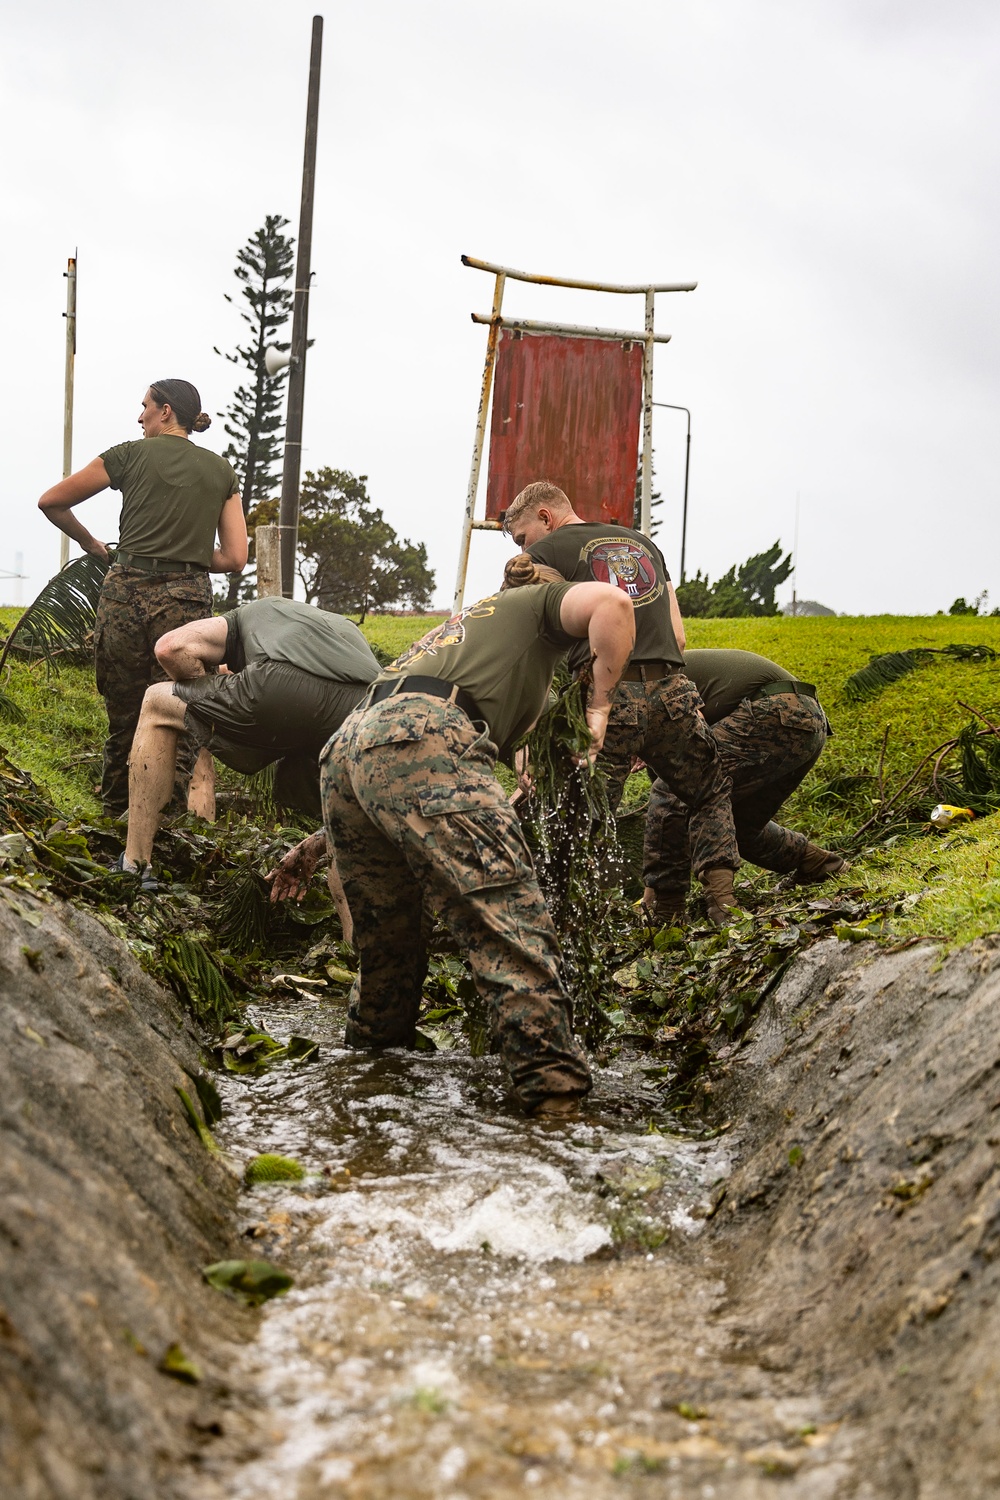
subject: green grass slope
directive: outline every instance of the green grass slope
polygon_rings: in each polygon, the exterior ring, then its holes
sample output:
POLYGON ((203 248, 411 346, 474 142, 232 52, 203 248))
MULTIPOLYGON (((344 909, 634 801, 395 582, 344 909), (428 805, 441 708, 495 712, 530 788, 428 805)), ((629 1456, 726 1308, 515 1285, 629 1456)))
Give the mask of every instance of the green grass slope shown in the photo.
MULTIPOLYGON (((968 617, 888 617, 691 620, 688 625, 689 646, 743 648, 771 657, 803 680, 815 682, 835 732, 818 766, 785 808, 784 820, 831 847, 845 846, 870 815, 880 796, 899 787, 922 757, 970 721, 968 705, 1000 724, 1000 663, 969 664, 943 660, 912 673, 865 703, 849 703, 842 692, 845 680, 875 654, 918 646, 940 647, 952 643, 986 644, 1000 651, 1000 619, 968 617)), ((841 884, 862 887, 874 896, 900 891, 913 897, 911 912, 893 924, 897 934, 937 933, 954 943, 1000 927, 1000 817, 986 817, 943 836, 927 829, 881 845, 874 835, 841 884)), ((44 787, 66 817, 90 819, 100 812, 93 790, 99 775, 104 716, 89 670, 65 667, 57 676, 16 661, 8 666, 2 686, 26 713, 23 725, 0 722, 0 746, 44 787)), ((364 622, 365 635, 382 649, 396 654, 442 619, 435 617, 373 617, 364 622)), ((0 628, 8 630, 18 612, 0 610, 0 628)))

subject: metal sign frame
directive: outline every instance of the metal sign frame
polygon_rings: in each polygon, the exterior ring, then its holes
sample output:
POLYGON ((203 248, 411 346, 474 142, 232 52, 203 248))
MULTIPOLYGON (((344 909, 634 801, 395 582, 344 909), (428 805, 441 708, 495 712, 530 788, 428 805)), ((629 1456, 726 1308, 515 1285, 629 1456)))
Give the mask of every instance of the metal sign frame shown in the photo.
POLYGON ((649 536, 651 523, 653 373, 653 344, 669 342, 671 335, 654 332, 655 294, 694 291, 698 282, 622 285, 528 273, 461 255, 462 264, 495 275, 492 310, 489 315, 472 313, 472 322, 489 326, 484 370, 463 523, 453 609, 457 612, 462 607, 473 530, 500 530, 499 522, 476 518, 475 511, 500 329, 508 329, 531 333, 552 333, 570 336, 641 342, 644 348, 643 369, 642 444, 640 499, 640 530, 649 536), (557 287, 643 296, 645 308, 644 330, 640 332, 503 317, 501 308, 507 279, 557 287))

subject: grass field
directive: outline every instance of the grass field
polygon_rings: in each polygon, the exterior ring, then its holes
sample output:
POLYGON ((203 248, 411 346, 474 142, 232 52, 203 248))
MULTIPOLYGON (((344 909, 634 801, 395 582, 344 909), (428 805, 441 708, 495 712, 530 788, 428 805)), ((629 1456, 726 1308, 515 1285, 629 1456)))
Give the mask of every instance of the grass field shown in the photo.
MULTIPOLYGON (((834 847, 848 839, 866 818, 878 793, 878 771, 887 790, 899 785, 926 752, 958 732, 971 716, 965 704, 1000 722, 1000 663, 975 665, 944 660, 917 671, 863 704, 848 703, 843 696, 843 682, 874 654, 916 646, 942 646, 953 643, 984 644, 1000 650, 1000 618, 934 617, 789 618, 688 621, 689 646, 749 649, 773 658, 801 679, 814 682, 836 732, 818 766, 786 808, 786 821, 834 847), (824 795, 829 783, 844 777, 870 777, 845 801, 824 795)), ((1000 818, 986 818, 943 837, 931 831, 865 850, 844 882, 876 894, 897 891, 922 897, 911 913, 894 924, 898 933, 934 932, 957 942, 1000 927, 1000 818)), ((99 768, 104 713, 89 670, 71 667, 52 677, 42 667, 13 663, 3 688, 26 713, 24 724, 0 723, 0 743, 15 763, 30 771, 67 818, 90 819, 100 814, 93 790, 99 768)), ((396 654, 442 617, 372 617, 363 626, 369 640, 396 654)), ((9 628, 17 611, 0 611, 0 627, 9 628)))

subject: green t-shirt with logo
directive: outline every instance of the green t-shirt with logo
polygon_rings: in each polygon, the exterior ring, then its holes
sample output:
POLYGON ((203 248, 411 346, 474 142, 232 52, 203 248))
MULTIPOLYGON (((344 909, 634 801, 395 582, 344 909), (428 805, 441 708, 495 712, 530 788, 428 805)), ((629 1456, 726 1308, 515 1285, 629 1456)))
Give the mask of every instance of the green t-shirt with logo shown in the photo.
POLYGON ((343 616, 285 598, 267 597, 252 601, 225 615, 227 630, 226 664, 236 673, 254 661, 265 660, 288 663, 312 674, 332 681, 371 683, 382 670, 358 626, 343 616))
POLYGON ((112 489, 121 491, 123 498, 119 529, 119 548, 138 556, 198 564, 207 569, 211 563, 222 505, 240 489, 234 472, 228 461, 180 436, 160 436, 122 443, 101 453, 112 489))
POLYGON ((705 705, 705 719, 711 725, 732 713, 742 701, 769 683, 794 680, 789 672, 772 661, 758 654, 742 650, 712 649, 692 649, 684 653, 685 673, 695 684, 705 705))
MULTIPOLYGON (((597 581, 615 584, 632 600, 635 610, 636 643, 632 653, 632 661, 665 661, 679 667, 684 665, 671 622, 668 590, 669 576, 662 554, 652 541, 638 531, 612 524, 586 522, 563 525, 526 549, 535 560, 552 567, 573 583, 597 581)), ((570 653, 570 664, 577 669, 589 660, 589 649, 585 643, 570 653)))
POLYGON ((380 681, 410 675, 437 677, 458 685, 471 696, 489 727, 490 737, 504 754, 524 735, 545 707, 554 671, 560 659, 577 640, 562 629, 560 619, 561 601, 571 585, 567 583, 548 583, 507 590, 468 606, 420 639, 380 674, 380 681))

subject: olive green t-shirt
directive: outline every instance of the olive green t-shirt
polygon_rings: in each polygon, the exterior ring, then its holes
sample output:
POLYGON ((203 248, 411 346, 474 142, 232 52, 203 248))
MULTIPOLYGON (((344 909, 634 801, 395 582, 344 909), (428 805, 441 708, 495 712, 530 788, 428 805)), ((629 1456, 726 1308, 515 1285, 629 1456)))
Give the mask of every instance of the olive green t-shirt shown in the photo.
MULTIPOLYGON (((526 549, 536 561, 549 565, 573 583, 596 581, 615 584, 632 600, 635 610, 636 641, 632 654, 632 661, 665 661, 681 667, 683 663, 671 623, 668 590, 669 576, 662 554, 652 541, 638 531, 612 524, 586 522, 563 525, 526 549)), ((589 659, 589 647, 584 643, 570 653, 570 664, 576 669, 589 659)))
POLYGON ((777 664, 758 654, 742 650, 712 649, 694 649, 685 652, 683 657, 686 674, 695 684, 705 705, 705 719, 711 725, 732 713, 742 701, 762 687, 773 682, 793 681, 791 674, 777 664))
POLYGON ((578 639, 564 632, 559 621, 562 600, 571 585, 567 583, 546 583, 508 590, 475 602, 424 636, 379 674, 382 681, 401 675, 431 676, 455 683, 472 697, 501 753, 505 753, 519 740, 545 708, 556 663, 578 639))
POLYGON ((267 660, 288 663, 314 675, 338 682, 371 683, 381 670, 358 625, 343 616, 285 598, 269 597, 252 601, 225 615, 227 626, 226 664, 235 673, 254 661, 267 660))
POLYGON ((239 488, 235 474, 228 461, 180 436, 158 436, 123 443, 101 453, 112 489, 121 491, 123 498, 119 530, 119 548, 138 556, 198 564, 207 569, 211 564, 218 522, 223 505, 239 488))

